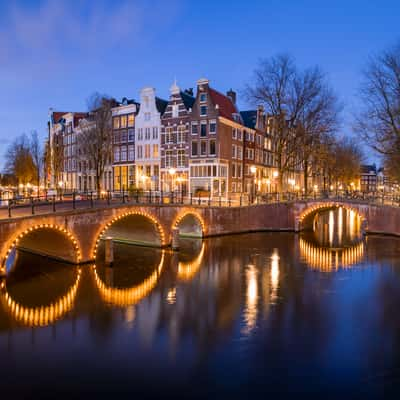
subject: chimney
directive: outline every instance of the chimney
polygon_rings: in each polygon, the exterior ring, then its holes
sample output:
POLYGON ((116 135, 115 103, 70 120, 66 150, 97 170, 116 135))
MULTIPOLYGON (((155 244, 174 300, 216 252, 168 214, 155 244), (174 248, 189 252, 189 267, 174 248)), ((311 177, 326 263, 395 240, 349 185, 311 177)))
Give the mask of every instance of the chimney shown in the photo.
POLYGON ((229 97, 234 105, 236 105, 236 92, 232 90, 232 88, 226 93, 227 97, 229 97))
POLYGON ((256 122, 256 128, 260 130, 264 130, 265 128, 265 119, 264 106, 262 105, 258 105, 257 109, 256 122))

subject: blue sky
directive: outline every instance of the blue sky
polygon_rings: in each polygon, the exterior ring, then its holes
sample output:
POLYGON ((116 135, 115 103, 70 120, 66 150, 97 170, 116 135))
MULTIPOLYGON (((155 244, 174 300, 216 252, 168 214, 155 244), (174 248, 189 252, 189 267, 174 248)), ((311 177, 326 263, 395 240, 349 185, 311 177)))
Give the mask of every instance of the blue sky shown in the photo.
MULTIPOLYGON (((161 97, 167 97, 169 88, 175 76, 180 87, 194 87, 198 77, 207 77, 216 89, 226 92, 230 87, 240 90, 250 78, 258 60, 281 52, 292 53, 300 66, 319 64, 327 74, 345 106, 343 132, 349 132, 351 123, 351 111, 357 108, 357 88, 359 84, 359 75, 369 55, 393 45, 400 37, 399 23, 400 3, 391 0, 337 1, 266 0, 262 1, 194 1, 172 0, 165 1, 79 0, 14 1, 0 0, 0 163, 2 167, 5 149, 14 136, 36 129, 44 139, 49 106, 59 110, 86 110, 86 100, 95 90, 119 98, 125 97, 136 98, 141 87, 149 85, 154 86, 161 97)), ((239 100, 242 109, 248 106, 239 100)))

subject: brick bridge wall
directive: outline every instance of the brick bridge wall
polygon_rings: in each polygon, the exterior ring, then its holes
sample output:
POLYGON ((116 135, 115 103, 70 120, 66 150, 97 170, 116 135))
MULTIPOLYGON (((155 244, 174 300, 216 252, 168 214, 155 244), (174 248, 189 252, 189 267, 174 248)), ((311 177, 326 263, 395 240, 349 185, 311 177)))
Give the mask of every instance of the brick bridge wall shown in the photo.
POLYGON ((0 221, 0 258, 2 266, 11 246, 16 244, 15 240, 20 238, 31 230, 46 226, 50 229, 59 229, 63 234, 68 235, 80 254, 79 262, 87 262, 93 259, 97 240, 107 226, 116 220, 128 214, 141 214, 147 216, 156 224, 161 236, 162 244, 166 246, 171 243, 172 229, 187 213, 196 215, 202 226, 204 236, 213 236, 225 234, 265 230, 286 231, 298 231, 305 228, 307 223, 318 210, 341 206, 352 209, 361 215, 364 221, 363 225, 366 232, 373 232, 400 235, 400 208, 395 207, 370 205, 347 202, 315 201, 257 205, 248 207, 232 207, 228 208, 192 206, 176 206, 172 205, 152 206, 123 205, 116 207, 108 207, 90 210, 77 210, 46 215, 39 215, 0 221))

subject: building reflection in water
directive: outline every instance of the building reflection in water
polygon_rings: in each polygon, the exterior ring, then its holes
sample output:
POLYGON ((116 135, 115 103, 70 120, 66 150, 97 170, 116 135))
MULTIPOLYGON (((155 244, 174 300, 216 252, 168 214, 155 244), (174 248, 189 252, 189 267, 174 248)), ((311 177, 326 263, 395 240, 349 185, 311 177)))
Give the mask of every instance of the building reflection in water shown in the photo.
POLYGON ((271 302, 275 304, 277 297, 277 293, 279 285, 279 261, 280 259, 277 248, 274 248, 273 255, 272 253, 271 260, 271 302))
POLYGON ((244 318, 245 326, 243 330, 243 334, 248 334, 252 331, 256 324, 257 316, 258 289, 258 283, 257 278, 258 272, 254 264, 248 264, 246 268, 245 277, 246 275, 246 302, 244 312, 244 318))

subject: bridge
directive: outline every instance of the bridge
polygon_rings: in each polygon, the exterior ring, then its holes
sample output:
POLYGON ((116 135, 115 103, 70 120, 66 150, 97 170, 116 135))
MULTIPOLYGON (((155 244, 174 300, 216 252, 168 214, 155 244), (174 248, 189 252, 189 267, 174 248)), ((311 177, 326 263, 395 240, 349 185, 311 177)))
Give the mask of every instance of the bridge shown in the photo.
POLYGON ((75 207, 71 208, 60 207, 56 211, 48 210, 41 214, 27 215, 21 212, 16 216, 9 218, 5 216, 0 217, 0 272, 5 275, 7 258, 17 248, 78 264, 95 261, 99 243, 103 238, 110 237, 117 241, 164 248, 171 245, 174 235, 197 237, 205 237, 257 231, 290 231, 297 232, 311 228, 314 216, 320 211, 341 207, 352 210, 359 216, 363 232, 400 235, 400 208, 396 206, 373 204, 359 200, 339 199, 312 199, 258 204, 226 206, 215 204, 138 204, 133 202, 113 203, 97 203, 87 208, 75 207))

